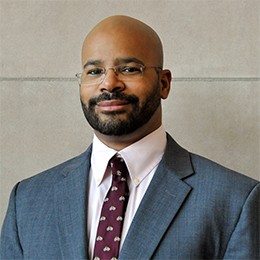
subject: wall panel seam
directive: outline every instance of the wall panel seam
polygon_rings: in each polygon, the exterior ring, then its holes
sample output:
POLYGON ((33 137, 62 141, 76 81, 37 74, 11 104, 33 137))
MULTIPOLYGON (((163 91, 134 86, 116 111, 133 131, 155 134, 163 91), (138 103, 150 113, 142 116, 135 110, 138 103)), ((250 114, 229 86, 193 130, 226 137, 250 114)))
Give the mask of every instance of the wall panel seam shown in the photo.
MULTIPOLYGON (((178 82, 193 82, 191 81, 198 82, 219 82, 234 81, 243 82, 260 81, 260 77, 174 77, 171 81, 178 82)), ((68 77, 0 77, 0 81, 3 82, 7 81, 8 82, 12 81, 25 82, 30 81, 37 81, 42 82, 40 81, 59 82, 64 82, 77 81, 77 79, 76 78, 68 77)))

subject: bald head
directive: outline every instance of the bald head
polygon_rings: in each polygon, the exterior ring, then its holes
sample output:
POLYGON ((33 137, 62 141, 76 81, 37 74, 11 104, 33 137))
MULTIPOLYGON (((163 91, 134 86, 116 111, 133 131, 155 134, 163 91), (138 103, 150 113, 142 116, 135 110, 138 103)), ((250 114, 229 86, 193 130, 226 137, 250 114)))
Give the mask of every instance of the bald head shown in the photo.
POLYGON ((140 59, 149 65, 163 66, 163 50, 161 41, 156 32, 151 27, 136 19, 126 16, 112 16, 103 20, 94 27, 87 36, 84 41, 82 49, 82 61, 83 65, 90 59, 104 59, 110 55, 110 58, 119 58, 115 56, 139 56, 135 58, 140 59), (103 51, 107 53, 106 57, 97 57, 97 55, 103 51), (117 53, 114 51, 117 50, 117 53))

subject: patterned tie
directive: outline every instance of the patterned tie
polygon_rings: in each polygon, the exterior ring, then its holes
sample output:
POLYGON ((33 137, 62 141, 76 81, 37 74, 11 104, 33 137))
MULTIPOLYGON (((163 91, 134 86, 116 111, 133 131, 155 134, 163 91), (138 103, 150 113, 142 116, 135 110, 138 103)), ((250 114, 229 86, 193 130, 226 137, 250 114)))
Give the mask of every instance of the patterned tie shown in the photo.
POLYGON ((105 259, 112 259, 114 260, 118 258, 122 230, 124 217, 129 195, 129 191, 127 183, 127 179, 128 171, 125 163, 123 159, 120 154, 116 154, 115 156, 111 158, 107 166, 110 167, 112 172, 112 183, 103 203, 101 214, 98 227, 94 251, 94 260, 105 259))

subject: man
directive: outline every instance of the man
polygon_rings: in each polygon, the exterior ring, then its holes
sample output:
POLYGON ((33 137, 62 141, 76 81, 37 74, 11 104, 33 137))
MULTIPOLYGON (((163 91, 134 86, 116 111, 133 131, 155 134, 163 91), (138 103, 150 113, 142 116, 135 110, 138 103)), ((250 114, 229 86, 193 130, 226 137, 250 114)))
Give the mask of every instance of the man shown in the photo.
MULTIPOLYGON (((94 130, 93 144, 81 155, 53 168, 17 184, 12 192, 9 207, 2 231, 1 240, 1 255, 3 259, 112 259, 259 259, 259 182, 234 172, 197 155, 190 153, 178 145, 164 130, 162 124, 161 99, 166 99, 170 90, 171 72, 163 68, 163 53, 161 41, 155 32, 145 24, 127 16, 114 16, 101 21, 87 36, 82 47, 82 59, 83 73, 77 75, 80 79, 80 95, 83 111, 87 120, 94 130), (117 206, 109 208, 110 214, 103 216, 103 207, 110 199, 110 186, 114 173, 110 158, 119 157, 126 173, 124 180, 126 190, 120 199, 127 202, 125 211, 118 221, 123 224, 114 242, 99 232, 102 221, 111 217, 117 206), (116 250, 112 258, 109 254, 113 249, 116 241, 116 250), (100 249, 98 245, 105 240, 107 244, 100 249)), ((113 229, 112 223, 106 230, 109 234, 113 229)), ((112 185, 111 190, 119 188, 112 185)))

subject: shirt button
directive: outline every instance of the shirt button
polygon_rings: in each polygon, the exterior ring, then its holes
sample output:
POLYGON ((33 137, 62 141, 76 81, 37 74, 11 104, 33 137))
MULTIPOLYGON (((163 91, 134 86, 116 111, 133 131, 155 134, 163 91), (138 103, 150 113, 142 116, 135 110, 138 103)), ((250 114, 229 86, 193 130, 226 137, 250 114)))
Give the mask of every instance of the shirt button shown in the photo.
POLYGON ((140 183, 140 180, 138 178, 134 178, 134 182, 136 185, 140 183))

